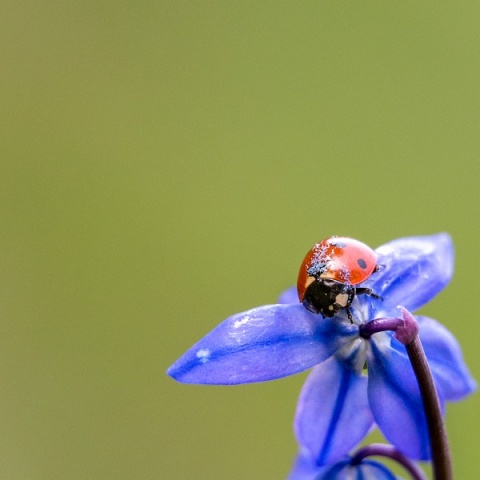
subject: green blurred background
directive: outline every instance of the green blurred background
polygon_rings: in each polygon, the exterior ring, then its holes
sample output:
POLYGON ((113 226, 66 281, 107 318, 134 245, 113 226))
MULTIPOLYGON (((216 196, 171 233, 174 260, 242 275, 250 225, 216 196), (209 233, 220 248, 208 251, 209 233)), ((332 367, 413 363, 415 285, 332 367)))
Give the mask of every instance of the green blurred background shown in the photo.
MULTIPOLYGON (((297 397, 305 374, 269 383, 234 387, 189 386, 176 383, 164 374, 169 364, 228 314, 275 301, 279 292, 295 282, 300 260, 315 241, 333 234, 351 235, 375 247, 396 237, 448 231, 456 241, 457 261, 454 282, 422 312, 442 321, 459 339, 474 375, 480 380, 478 307, 480 244, 479 216, 480 142, 480 4, 476 1, 445 2, 142 1, 2 1, 0 13, 1 70, 0 251, 0 478, 9 480, 104 479, 278 479, 286 476, 296 451, 291 425, 297 397)), ((478 395, 448 407, 447 417, 457 479, 477 477, 478 441, 480 401, 478 395)))

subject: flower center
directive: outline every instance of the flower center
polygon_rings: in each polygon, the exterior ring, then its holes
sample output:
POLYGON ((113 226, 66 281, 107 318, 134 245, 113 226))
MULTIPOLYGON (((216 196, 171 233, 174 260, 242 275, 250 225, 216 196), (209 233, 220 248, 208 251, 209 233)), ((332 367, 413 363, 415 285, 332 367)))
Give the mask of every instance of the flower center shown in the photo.
POLYGON ((352 323, 358 327, 358 335, 353 335, 350 340, 335 352, 334 356, 338 360, 347 368, 352 370, 359 374, 363 371, 367 362, 367 356, 370 346, 370 338, 375 334, 375 342, 382 344, 390 341, 389 335, 387 331, 395 330, 403 325, 403 320, 399 318, 375 318, 375 314, 368 301, 361 300, 356 297, 351 309, 352 317, 352 323))

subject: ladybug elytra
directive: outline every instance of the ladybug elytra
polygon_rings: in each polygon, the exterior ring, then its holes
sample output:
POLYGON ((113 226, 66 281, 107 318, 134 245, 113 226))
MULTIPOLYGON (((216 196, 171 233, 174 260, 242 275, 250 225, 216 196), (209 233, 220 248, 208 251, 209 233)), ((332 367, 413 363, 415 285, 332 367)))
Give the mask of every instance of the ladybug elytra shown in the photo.
POLYGON ((297 285, 298 296, 301 303, 310 311, 317 314, 321 314, 325 317, 333 317, 342 309, 346 310, 348 318, 352 321, 352 317, 349 308, 356 295, 363 294, 369 295, 375 298, 381 298, 368 288, 356 286, 369 278, 374 272, 378 271, 377 256, 372 249, 360 241, 346 237, 330 237, 314 245, 305 257, 300 268, 297 285))

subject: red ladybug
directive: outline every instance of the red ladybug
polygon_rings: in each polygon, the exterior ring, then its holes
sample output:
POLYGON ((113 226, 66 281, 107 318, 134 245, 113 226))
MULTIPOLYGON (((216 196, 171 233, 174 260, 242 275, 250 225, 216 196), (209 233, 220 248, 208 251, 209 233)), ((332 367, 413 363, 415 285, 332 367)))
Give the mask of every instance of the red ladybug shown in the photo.
POLYGON ((373 250, 362 242, 351 238, 334 236, 318 243, 308 252, 301 265, 297 285, 297 289, 300 302, 310 311, 317 314, 321 314, 325 317, 333 317, 342 309, 346 310, 348 318, 352 321, 352 317, 349 308, 355 296, 359 294, 366 294, 376 298, 381 298, 370 289, 356 286, 367 279, 378 270, 377 256, 373 250))

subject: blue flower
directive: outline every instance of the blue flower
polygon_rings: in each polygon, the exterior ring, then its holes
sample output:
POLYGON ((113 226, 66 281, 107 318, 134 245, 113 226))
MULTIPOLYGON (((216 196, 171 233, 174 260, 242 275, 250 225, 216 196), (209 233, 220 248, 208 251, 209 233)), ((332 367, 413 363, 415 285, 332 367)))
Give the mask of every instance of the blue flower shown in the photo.
MULTIPOLYGON (((324 318, 309 311, 300 304, 294 288, 283 293, 278 304, 262 306, 229 317, 185 353, 167 372, 174 378, 185 383, 230 385, 270 380, 293 374, 314 367, 302 389, 295 418, 295 432, 302 451, 308 451, 318 467, 340 461, 376 424, 391 443, 410 458, 426 460, 430 458, 428 435, 419 389, 404 346, 388 332, 377 333, 366 339, 359 335, 359 326, 377 318, 399 317, 398 304, 413 312, 426 303, 450 282, 453 271, 453 246, 448 234, 398 239, 376 249, 381 268, 360 286, 372 289, 381 299, 365 295, 356 296, 350 308, 353 323, 342 310, 334 318, 324 318), (368 365, 368 376, 363 370, 368 365)), ((460 348, 454 337, 435 320, 421 316, 416 318, 420 326, 420 336, 432 371, 443 409, 445 401, 460 400, 475 389, 475 383, 463 361, 460 348)))
POLYGON ((375 461, 364 459, 358 462, 352 461, 352 457, 346 457, 331 465, 323 466, 316 466, 308 457, 310 452, 304 452, 304 455, 299 455, 296 461, 293 469, 289 476, 289 480, 341 480, 364 479, 387 480, 395 480, 399 479, 385 466, 375 461))

